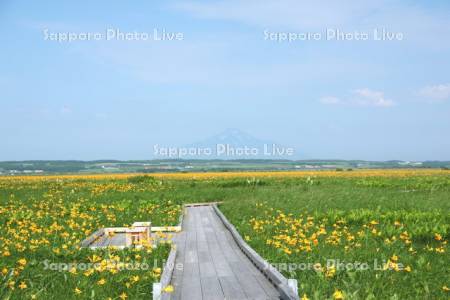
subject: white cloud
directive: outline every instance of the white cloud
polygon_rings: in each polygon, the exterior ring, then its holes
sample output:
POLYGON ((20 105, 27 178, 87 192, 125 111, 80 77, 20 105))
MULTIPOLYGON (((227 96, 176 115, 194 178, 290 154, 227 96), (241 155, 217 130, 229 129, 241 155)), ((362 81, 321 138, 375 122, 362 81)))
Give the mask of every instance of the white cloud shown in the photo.
POLYGON ((359 106, 382 107, 386 108, 396 105, 395 102, 385 97, 383 92, 371 90, 367 88, 363 88, 361 89, 353 90, 350 96, 344 99, 334 96, 328 96, 320 98, 319 101, 324 104, 331 105, 340 105, 359 106))
POLYGON ((365 106, 386 107, 390 107, 395 105, 395 104, 392 100, 388 99, 386 99, 383 92, 378 91, 374 91, 367 88, 363 88, 363 89, 354 90, 353 93, 355 97, 353 101, 357 104, 365 106))
POLYGON ((450 99, 450 83, 446 84, 442 84, 423 87, 419 92, 421 96, 426 98, 426 100, 431 101, 442 101, 450 99))

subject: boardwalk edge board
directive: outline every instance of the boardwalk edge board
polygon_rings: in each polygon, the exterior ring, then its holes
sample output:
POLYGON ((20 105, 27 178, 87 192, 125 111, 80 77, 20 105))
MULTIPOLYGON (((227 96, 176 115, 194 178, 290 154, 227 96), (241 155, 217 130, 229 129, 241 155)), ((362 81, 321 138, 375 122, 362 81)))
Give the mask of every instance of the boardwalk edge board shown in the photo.
POLYGON ((293 291, 297 288, 293 285, 294 280, 290 279, 289 280, 281 274, 278 270, 269 267, 269 263, 262 258, 258 253, 247 244, 238 232, 234 226, 228 220, 223 214, 218 207, 217 204, 212 204, 215 212, 228 230, 229 230, 239 247, 243 252, 250 260, 276 287, 280 294, 280 298, 284 300, 298 300, 299 296, 293 291))
POLYGON ((162 271, 160 282, 154 283, 153 284, 153 300, 166 300, 170 299, 170 294, 165 292, 163 292, 164 288, 168 286, 170 283, 172 276, 175 264, 175 261, 177 253, 176 246, 173 245, 170 252, 166 263, 163 268, 163 273, 162 271))
MULTIPOLYGON (((172 247, 170 252, 166 263, 163 268, 160 282, 156 283, 153 283, 153 300, 169 300, 171 297, 169 293, 163 292, 163 289, 170 284, 172 277, 175 264, 176 257, 178 252, 176 248, 176 245, 172 244, 172 247)), ((179 224, 176 226, 182 229, 183 225, 183 221, 185 210, 184 205, 179 218, 179 224)))
POLYGON ((80 247, 87 247, 102 236, 104 235, 104 228, 100 228, 92 234, 87 238, 80 243, 80 247))
POLYGON ((213 202, 208 202, 192 203, 188 203, 184 204, 185 209, 187 207, 207 206, 218 205, 224 203, 221 201, 217 201, 213 202))

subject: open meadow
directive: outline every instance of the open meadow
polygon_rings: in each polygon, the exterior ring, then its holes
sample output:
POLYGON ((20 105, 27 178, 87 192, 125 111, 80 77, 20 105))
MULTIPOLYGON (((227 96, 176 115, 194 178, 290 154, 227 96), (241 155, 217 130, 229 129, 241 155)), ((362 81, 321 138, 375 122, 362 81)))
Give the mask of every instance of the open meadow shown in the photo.
POLYGON ((0 129, 2 140, 0 155, 0 300, 141 300, 375 300, 450 300, 450 71, 450 0, 345 1, 321 0, 211 1, 187 0, 151 1, 52 1, 0 0, 0 129))
POLYGON ((289 278, 296 278, 299 283, 299 295, 307 299, 448 299, 450 287, 450 259, 447 242, 450 235, 450 172, 442 170, 368 170, 362 171, 271 172, 247 173, 208 173, 156 174, 149 176, 134 174, 100 175, 72 175, 0 177, 0 299, 147 299, 151 297, 152 282, 157 281, 171 245, 162 244, 155 248, 150 245, 141 249, 111 249, 91 251, 79 248, 79 243, 98 228, 109 226, 128 226, 135 221, 150 221, 157 226, 176 225, 184 203, 222 201, 220 208, 251 246, 262 256, 289 278), (121 268, 125 263, 148 263, 147 269, 131 270, 121 268), (71 267, 70 263, 85 263, 86 269, 71 267), (57 266, 70 266, 57 271, 57 266))

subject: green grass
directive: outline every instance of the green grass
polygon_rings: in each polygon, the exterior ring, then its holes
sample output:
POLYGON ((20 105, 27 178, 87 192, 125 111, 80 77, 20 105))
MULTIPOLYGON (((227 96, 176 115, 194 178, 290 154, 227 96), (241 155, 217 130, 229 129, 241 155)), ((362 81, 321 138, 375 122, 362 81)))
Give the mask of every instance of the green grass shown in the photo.
POLYGON ((305 179, 270 181, 263 185, 244 188, 236 195, 230 197, 221 207, 226 216, 234 223, 242 235, 248 237, 250 245, 265 258, 276 266, 280 266, 286 277, 298 279, 300 295, 306 294, 310 299, 322 299, 331 297, 336 290, 342 291, 347 298, 362 299, 422 299, 426 297, 433 299, 448 299, 448 293, 443 290, 444 286, 450 286, 450 259, 447 246, 443 240, 448 240, 450 229, 450 186, 448 177, 399 179, 395 178, 349 179, 313 179, 312 183, 305 179), (324 267, 329 259, 347 263, 368 263, 369 269, 364 266, 357 271, 342 267, 333 274, 333 269, 318 271, 313 268, 307 270, 294 270, 294 263, 298 268, 319 263, 324 267), (395 255, 398 262, 412 271, 376 270, 395 255), (313 234, 320 231, 322 226, 327 233, 317 237, 317 245, 312 244, 313 234), (339 237, 339 243, 333 245, 329 239, 334 230, 339 237), (267 240, 278 241, 281 245, 267 244, 267 240), (436 232, 442 236, 441 242, 435 239, 436 232), (291 272, 287 271, 284 264, 291 265, 291 272), (311 246, 311 251, 305 247, 304 240, 311 246), (371 221, 378 223, 372 226, 371 221))
MULTIPOLYGON (((177 224, 181 205, 185 203, 215 201, 223 201, 221 209, 254 249, 273 264, 295 264, 301 266, 320 263, 323 270, 281 270, 287 277, 299 279, 299 293, 313 299, 331 299, 336 290, 342 291, 347 299, 448 299, 449 294, 442 289, 450 286, 450 259, 447 242, 450 232, 450 177, 444 175, 400 178, 357 178, 314 178, 165 180, 161 181, 146 177, 100 180, 0 181, 0 270, 7 269, 6 275, 0 274, 0 299, 26 299, 36 295, 36 299, 78 299, 116 299, 125 292, 129 299, 142 299, 151 297, 151 284, 159 279, 152 270, 145 271, 95 272, 88 277, 80 271, 76 273, 45 270, 45 262, 89 262, 93 256, 92 252, 77 246, 82 239, 100 227, 129 225, 135 221, 151 220, 155 226, 177 224), (326 268, 327 259, 370 264, 370 269, 361 271, 326 268), (394 263, 400 263, 411 270, 374 270, 374 260, 380 268, 389 259, 394 263), (18 261, 24 257, 27 262, 22 271, 18 261), (20 289, 21 281, 27 285, 26 289, 20 289), (97 284, 102 278, 106 281, 104 285, 97 284), (81 294, 77 295, 74 288, 80 289, 81 294), (139 276, 138 282, 133 281, 134 276, 139 276), (436 233, 443 238, 438 242, 436 233), (13 280, 13 289, 8 285, 13 280)), ((131 250, 103 250, 95 253, 103 260, 117 255, 122 262, 157 262, 157 268, 167 256, 170 247, 162 246, 150 252, 131 250)))
POLYGON ((93 250, 79 248, 79 243, 93 232, 102 227, 129 226, 134 222, 151 220, 155 225, 173 225, 178 223, 180 206, 168 200, 163 200, 157 196, 166 188, 157 183, 118 181, 99 181, 71 180, 60 182, 52 180, 41 182, 0 182, 0 222, 2 230, 0 234, 0 299, 119 299, 126 296, 130 299, 150 299, 152 294, 152 283, 160 280, 158 268, 161 268, 170 250, 170 245, 160 245, 156 248, 118 250, 116 249, 93 250))

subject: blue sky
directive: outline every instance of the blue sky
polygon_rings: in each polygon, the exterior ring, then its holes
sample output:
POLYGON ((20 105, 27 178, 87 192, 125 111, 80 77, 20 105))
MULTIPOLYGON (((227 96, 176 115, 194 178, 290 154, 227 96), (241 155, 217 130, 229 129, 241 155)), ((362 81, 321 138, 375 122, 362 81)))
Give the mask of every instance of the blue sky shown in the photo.
POLYGON ((378 160, 450 160, 450 4, 446 1, 271 1, 71 1, 15 1, 3 0, 0 5, 0 123, 1 141, 0 160, 49 159, 151 159, 154 144, 173 146, 189 144, 204 139, 228 128, 238 128, 256 137, 297 148, 300 154, 307 153, 309 157, 378 160), (183 34, 183 39, 174 41, 132 40, 53 41, 45 39, 44 29, 51 33, 104 33, 109 27, 124 32, 175 32, 183 34), (264 33, 323 33, 328 29, 350 33, 363 32, 373 34, 373 29, 382 29, 403 35, 401 40, 384 41, 330 40, 283 41, 267 40, 264 33))

